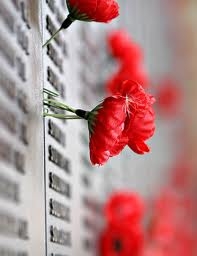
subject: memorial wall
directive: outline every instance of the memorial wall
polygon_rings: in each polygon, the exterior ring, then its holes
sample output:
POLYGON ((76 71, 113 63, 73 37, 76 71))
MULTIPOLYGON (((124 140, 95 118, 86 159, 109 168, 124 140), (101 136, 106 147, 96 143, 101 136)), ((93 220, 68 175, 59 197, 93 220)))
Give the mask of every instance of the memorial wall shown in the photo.
MULTIPOLYGON (((104 85, 109 76, 116 68, 116 62, 112 63, 107 53, 107 45, 106 38, 109 31, 120 27, 128 30, 132 38, 141 45, 144 51, 145 65, 150 75, 152 84, 157 84, 160 78, 171 71, 171 54, 167 40, 165 16, 163 12, 163 1, 130 0, 120 1, 120 17, 108 24, 102 24, 91 22, 74 22, 70 28, 61 31, 52 43, 43 48, 43 44, 61 25, 68 13, 66 1, 62 0, 2 0, 0 4, 0 182, 0 256, 39 256, 43 255, 54 256, 79 256, 97 255, 97 244, 99 232, 103 225, 102 205, 111 193, 117 189, 125 189, 137 191, 146 198, 151 198, 168 179, 168 169, 171 165, 175 154, 173 138, 179 122, 164 121, 158 118, 156 122, 157 130, 155 135, 150 141, 151 153, 141 157, 125 149, 120 156, 112 159, 102 167, 92 166, 89 159, 89 143, 87 123, 83 120, 62 120, 49 117, 43 118, 43 111, 49 111, 53 114, 65 114, 64 110, 54 108, 43 104, 43 98, 54 99, 50 95, 43 93, 43 88, 58 93, 60 101, 65 102, 76 108, 91 109, 105 97, 104 85)), ((153 95, 156 90, 156 85, 152 90, 153 95)))

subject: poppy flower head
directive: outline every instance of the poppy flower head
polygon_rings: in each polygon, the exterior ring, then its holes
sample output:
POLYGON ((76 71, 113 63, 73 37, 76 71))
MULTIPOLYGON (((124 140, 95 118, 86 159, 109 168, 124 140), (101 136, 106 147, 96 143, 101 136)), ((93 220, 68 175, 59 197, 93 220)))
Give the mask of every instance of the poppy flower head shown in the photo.
MULTIPOLYGON (((152 136, 154 131, 154 113, 152 109, 152 105, 154 101, 154 98, 145 92, 143 88, 136 82, 128 80, 124 82, 115 95, 107 98, 88 114, 88 125, 90 133, 90 158, 93 164, 97 164, 102 165, 110 158, 120 153, 127 144, 133 149, 131 145, 132 143, 136 145, 136 143, 142 147, 144 153, 149 151, 145 145, 144 140, 146 140, 152 136), (135 130, 139 128, 139 132, 135 130)), ((136 149, 133 151, 139 153, 136 149)))
POLYGON ((84 21, 89 22, 93 21, 98 22, 104 22, 106 23, 117 17, 119 14, 119 6, 116 0, 66 0, 69 13, 67 17, 62 23, 59 29, 54 33, 52 35, 44 44, 42 47, 44 48, 45 47, 58 35, 61 30, 66 29, 76 20, 84 21))
POLYGON ((70 15, 74 20, 90 21, 103 22, 108 22, 115 18, 119 15, 119 7, 118 3, 114 0, 67 0, 67 4, 70 15))

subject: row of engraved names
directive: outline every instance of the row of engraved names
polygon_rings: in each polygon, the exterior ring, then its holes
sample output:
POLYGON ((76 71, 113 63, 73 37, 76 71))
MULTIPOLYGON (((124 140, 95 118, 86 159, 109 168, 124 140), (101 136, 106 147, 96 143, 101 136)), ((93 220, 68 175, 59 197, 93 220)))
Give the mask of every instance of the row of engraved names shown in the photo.
MULTIPOLYGON (((47 54, 51 61, 57 68, 62 75, 64 72, 63 66, 64 60, 63 56, 67 56, 67 47, 66 43, 62 40, 59 34, 55 39, 55 41, 60 48, 62 54, 59 54, 55 47, 51 43, 47 47, 47 54)), ((49 187, 57 193, 71 200, 72 195, 71 190, 71 184, 61 178, 55 173, 49 171, 49 187)), ((49 214, 55 217, 67 222, 71 222, 71 208, 61 203, 54 199, 50 198, 49 201, 49 214)), ((71 171, 70 161, 57 150, 53 145, 48 145, 48 160, 63 170, 70 175, 71 171)), ((49 230, 49 235, 51 243, 56 243, 61 245, 71 247, 71 232, 63 230, 58 228, 53 225, 50 225, 49 230)), ((59 93, 61 97, 65 99, 65 85, 61 82, 59 77, 52 67, 48 65, 47 68, 47 80, 54 89, 59 93)), ((49 119, 47 123, 47 131, 49 135, 55 139, 58 143, 64 147, 66 143, 66 135, 56 123, 50 119, 49 119)), ((46 15, 46 28, 50 35, 54 34, 57 29, 52 19, 49 15, 46 15)), ((58 8, 54 2, 47 0, 46 2, 51 10, 54 14, 58 13, 59 22, 61 22, 60 13, 58 8)), ((51 111, 57 114, 62 114, 66 112, 55 108, 48 106, 51 111)), ((52 256, 61 256, 55 252, 50 254, 52 256)), ((49 99, 53 99, 54 97, 48 96, 49 99)))

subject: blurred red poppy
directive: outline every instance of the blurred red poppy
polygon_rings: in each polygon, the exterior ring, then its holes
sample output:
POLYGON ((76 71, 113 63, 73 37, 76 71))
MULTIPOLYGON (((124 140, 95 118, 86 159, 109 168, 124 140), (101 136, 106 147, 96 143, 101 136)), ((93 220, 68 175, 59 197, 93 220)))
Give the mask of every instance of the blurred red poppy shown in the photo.
POLYGON ((141 227, 136 225, 124 225, 124 222, 119 225, 108 226, 102 234, 101 236, 100 243, 100 255, 103 256, 131 256, 131 255, 135 256, 139 256, 141 253, 143 249, 143 233, 141 227))
POLYGON ((124 62, 132 61, 134 63, 142 61, 143 57, 143 53, 141 47, 137 44, 131 40, 129 35, 125 30, 121 29, 120 30, 116 30, 112 31, 108 34, 107 40, 108 46, 112 56, 124 62))
POLYGON ((132 225, 140 221, 143 215, 144 209, 144 204, 142 200, 138 194, 136 193, 127 192, 123 191, 121 191, 113 194, 108 201, 105 206, 105 213, 108 223, 112 223, 110 224, 117 223, 128 222, 128 224, 132 225))

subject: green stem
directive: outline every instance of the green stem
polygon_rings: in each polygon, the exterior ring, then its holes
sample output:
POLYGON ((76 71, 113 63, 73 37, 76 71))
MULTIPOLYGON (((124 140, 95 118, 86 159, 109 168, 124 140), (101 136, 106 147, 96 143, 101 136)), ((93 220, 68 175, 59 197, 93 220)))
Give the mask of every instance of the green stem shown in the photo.
POLYGON ((75 113, 76 110, 63 103, 57 101, 52 99, 45 99, 43 100, 45 104, 46 102, 46 104, 51 106, 57 108, 69 111, 70 112, 75 113))
POLYGON ((57 93, 52 91, 45 88, 43 89, 43 93, 47 93, 46 94, 51 96, 53 97, 57 97, 60 95, 57 93))
POLYGON ((59 114, 55 114, 43 113, 44 118, 45 117, 49 116, 47 117, 53 117, 59 119, 64 119, 69 120, 67 119, 72 120, 79 119, 83 119, 83 118, 73 115, 69 115, 59 114))
POLYGON ((43 48, 49 44, 58 34, 62 29, 62 27, 61 27, 50 37, 42 47, 43 48))
POLYGON ((66 29, 73 23, 75 19, 72 18, 70 14, 69 14, 65 20, 63 22, 61 26, 51 37, 51 38, 46 41, 46 43, 41 47, 43 48, 49 44, 58 34, 62 29, 66 29))

